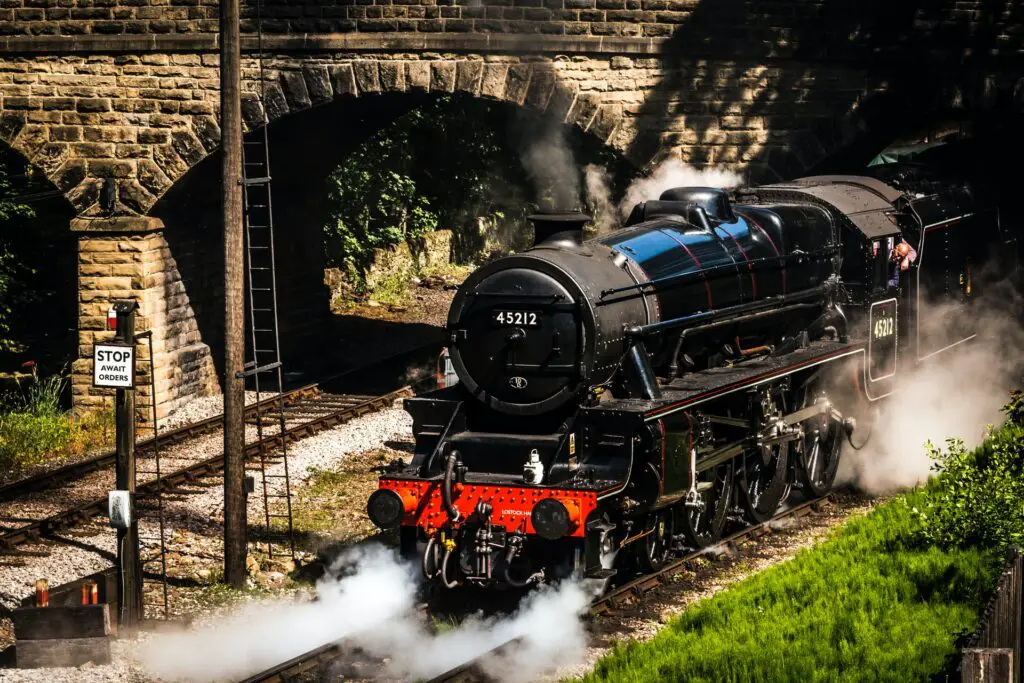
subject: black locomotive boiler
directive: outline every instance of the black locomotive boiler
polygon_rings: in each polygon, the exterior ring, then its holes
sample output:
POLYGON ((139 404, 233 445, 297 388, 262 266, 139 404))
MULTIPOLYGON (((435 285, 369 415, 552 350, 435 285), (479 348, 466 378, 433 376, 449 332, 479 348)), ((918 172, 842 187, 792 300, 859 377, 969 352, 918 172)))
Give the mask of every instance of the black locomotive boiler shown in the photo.
POLYGON ((635 207, 622 229, 584 241, 585 215, 535 215, 536 246, 481 266, 463 283, 448 313, 447 348, 459 382, 404 402, 414 422, 415 454, 410 464, 397 463, 386 471, 368 502, 369 517, 381 528, 400 527, 403 553, 419 556, 426 577, 450 588, 460 584, 519 586, 571 576, 607 577, 635 559, 647 571, 663 564, 674 546, 702 547, 715 541, 734 510, 756 523, 770 517, 795 487, 808 496, 822 495, 832 487, 844 442, 856 428, 855 411, 892 393, 902 372, 953 351, 973 334, 963 318, 939 337, 923 334, 933 315, 948 315, 949 306, 930 306, 937 300, 966 307, 978 292, 970 269, 1002 239, 994 213, 977 204, 970 186, 909 168, 887 169, 885 179, 863 176, 822 176, 728 192, 715 188, 677 188, 635 207))

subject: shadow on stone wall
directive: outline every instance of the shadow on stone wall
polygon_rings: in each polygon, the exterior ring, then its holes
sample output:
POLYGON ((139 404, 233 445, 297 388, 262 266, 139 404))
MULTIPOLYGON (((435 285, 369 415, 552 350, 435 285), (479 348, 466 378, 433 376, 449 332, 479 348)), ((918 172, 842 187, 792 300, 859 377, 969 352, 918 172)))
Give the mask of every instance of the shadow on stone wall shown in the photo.
MULTIPOLYGON (((384 98, 365 98, 314 109, 270 124, 270 137, 280 335, 283 361, 287 372, 314 374, 324 368, 326 356, 333 355, 332 346, 336 345, 329 305, 329 292, 323 282, 323 226, 328 216, 326 178, 345 153, 388 122, 417 104, 417 98, 407 97, 383 103, 384 98)), ((200 336, 214 362, 218 378, 223 376, 223 249, 220 206, 221 156, 219 150, 196 165, 161 198, 150 214, 164 220, 165 235, 180 274, 181 287, 175 282, 168 282, 164 294, 168 300, 186 295, 200 336)), ((384 336, 397 332, 390 329, 378 331, 384 336)), ((251 133, 246 139, 258 140, 251 133)))
POLYGON ((1024 16, 1021 4, 1007 0, 983 0, 968 7, 953 0, 923 4, 874 0, 851 4, 850 0, 807 3, 803 11, 785 3, 757 3, 746 0, 703 0, 692 11, 663 46, 662 63, 667 75, 651 92, 637 113, 641 131, 627 151, 630 158, 655 158, 673 145, 682 145, 694 165, 747 164, 751 183, 796 176, 810 170, 862 167, 900 131, 943 107, 974 109, 1021 105, 1017 76, 1006 56, 994 57, 992 52, 1005 46, 1024 16), (836 103, 847 101, 853 105, 837 111, 836 103))

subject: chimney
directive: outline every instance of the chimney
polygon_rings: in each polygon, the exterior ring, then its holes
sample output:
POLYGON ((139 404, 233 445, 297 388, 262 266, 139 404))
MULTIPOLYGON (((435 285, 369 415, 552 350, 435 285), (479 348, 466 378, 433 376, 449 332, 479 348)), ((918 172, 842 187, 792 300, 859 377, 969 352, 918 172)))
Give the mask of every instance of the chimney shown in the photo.
POLYGON ((583 213, 576 212, 572 213, 537 213, 527 217, 533 223, 535 231, 534 246, 541 245, 556 245, 565 246, 582 244, 584 226, 592 221, 592 217, 583 213))

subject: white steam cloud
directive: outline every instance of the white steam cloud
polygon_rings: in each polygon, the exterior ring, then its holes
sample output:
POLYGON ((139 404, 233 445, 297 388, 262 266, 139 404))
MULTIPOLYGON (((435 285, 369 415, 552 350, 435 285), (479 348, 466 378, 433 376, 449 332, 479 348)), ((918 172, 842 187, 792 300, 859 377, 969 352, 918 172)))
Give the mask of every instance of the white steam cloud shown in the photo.
POLYGON ((676 158, 670 158, 660 164, 647 176, 634 180, 628 187, 616 210, 612 197, 609 174, 605 169, 595 165, 588 165, 584 170, 586 202, 594 217, 600 233, 619 227, 620 219, 627 217, 634 205, 640 202, 657 199, 666 190, 677 187, 702 186, 729 188, 740 185, 743 181, 740 175, 731 171, 715 169, 700 169, 686 165, 676 158))
POLYGON ((579 175, 572 152, 566 140, 564 130, 557 126, 549 126, 535 136, 531 136, 521 154, 521 161, 523 166, 534 185, 538 202, 560 211, 570 211, 576 208, 580 196, 579 175))
POLYGON ((603 233, 617 226, 617 212, 611 196, 611 180, 609 172, 603 167, 593 164, 588 164, 584 169, 584 181, 586 204, 593 218, 599 232, 603 233))
POLYGON ((505 683, 524 683, 555 669, 577 663, 583 656, 586 639, 581 619, 591 595, 575 582, 544 588, 528 596, 515 614, 500 618, 468 617, 457 629, 433 634, 415 607, 418 570, 398 560, 393 551, 374 545, 351 550, 342 556, 329 573, 330 578, 318 582, 316 602, 263 601, 249 605, 230 616, 196 630, 160 635, 147 642, 140 654, 147 671, 163 680, 201 683, 236 679, 248 676, 329 643, 337 642, 383 660, 379 673, 408 679, 433 677, 517 638, 516 645, 482 665, 488 675, 505 683))
MULTIPOLYGON (((845 449, 837 478, 839 483, 851 483, 872 494, 884 493, 922 483, 932 474, 932 461, 925 448, 926 441, 942 447, 949 438, 961 438, 969 449, 984 439, 988 425, 998 425, 1004 420, 1000 408, 1007 402, 1009 389, 1019 387, 1022 358, 1019 350, 1024 342, 1024 329, 1014 310, 1018 305, 1009 285, 1003 284, 991 288, 968 309, 948 304, 930 307, 925 316, 932 324, 922 326, 921 335, 927 339, 943 339, 947 332, 978 331, 978 338, 924 361, 914 372, 898 375, 898 393, 880 402, 872 427, 861 424, 852 436, 855 443, 862 442, 870 428, 870 439, 862 450, 845 449)), ((932 346, 941 349, 941 342, 932 346)))
POLYGON ((670 158, 658 165, 647 177, 638 179, 631 183, 619 205, 620 213, 623 217, 627 216, 634 205, 641 201, 656 200, 666 190, 677 187, 698 186, 729 188, 739 185, 742 181, 741 176, 733 171, 714 169, 698 169, 684 164, 676 158, 670 158))

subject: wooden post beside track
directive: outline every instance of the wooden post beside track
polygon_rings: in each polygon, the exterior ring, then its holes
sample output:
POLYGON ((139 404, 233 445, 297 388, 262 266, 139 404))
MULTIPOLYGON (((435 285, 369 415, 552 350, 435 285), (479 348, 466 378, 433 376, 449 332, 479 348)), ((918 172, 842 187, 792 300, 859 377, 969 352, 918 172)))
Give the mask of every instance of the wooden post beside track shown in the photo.
MULTIPOLYGON (((138 523, 133 512, 127 528, 117 528, 117 555, 121 578, 118 585, 119 625, 130 632, 135 628, 142 616, 142 589, 138 523)), ((116 445, 116 490, 128 492, 130 497, 134 498, 136 487, 135 436, 135 388, 117 388, 115 399, 116 445)), ((116 321, 115 341, 121 344, 135 346, 135 312, 138 305, 134 300, 115 301, 116 321)))
POLYGON ((224 287, 225 353, 223 389, 224 393, 224 487, 225 495, 224 518, 224 575, 226 583, 237 588, 244 587, 246 576, 247 530, 246 509, 244 443, 244 381, 240 376, 244 363, 244 331, 243 268, 244 260, 242 190, 242 134, 240 88, 240 53, 239 0, 220 0, 220 45, 221 125, 223 158, 222 171, 222 207, 224 238, 224 287))
POLYGON ((1014 683, 1014 664, 1012 648, 969 648, 963 650, 962 669, 962 683, 1014 683))

